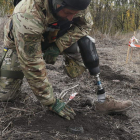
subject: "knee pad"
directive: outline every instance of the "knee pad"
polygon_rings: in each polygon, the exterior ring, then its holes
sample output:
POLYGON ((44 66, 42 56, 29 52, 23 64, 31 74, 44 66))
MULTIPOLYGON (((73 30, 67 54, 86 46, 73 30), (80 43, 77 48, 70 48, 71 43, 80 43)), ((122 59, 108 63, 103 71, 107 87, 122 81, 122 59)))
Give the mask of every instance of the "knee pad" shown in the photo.
POLYGON ((95 40, 92 38, 88 36, 86 36, 82 37, 79 41, 78 39, 78 45, 80 49, 80 51, 84 64, 87 68, 89 71, 91 75, 95 75, 99 73, 100 72, 99 65, 99 59, 96 49, 95 44, 95 40))

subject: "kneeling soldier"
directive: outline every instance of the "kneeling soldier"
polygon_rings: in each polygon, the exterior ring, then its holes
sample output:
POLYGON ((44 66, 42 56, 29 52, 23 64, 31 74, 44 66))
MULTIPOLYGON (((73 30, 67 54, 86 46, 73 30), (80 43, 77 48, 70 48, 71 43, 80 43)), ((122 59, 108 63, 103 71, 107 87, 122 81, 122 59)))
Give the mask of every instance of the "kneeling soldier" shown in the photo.
MULTIPOLYGON (((48 106, 50 110, 65 118, 69 120, 74 118, 75 114, 72 108, 67 105, 61 100, 55 98, 53 93, 53 89, 47 78, 46 67, 45 62, 50 64, 54 64, 57 57, 60 53, 65 55, 66 63, 66 69, 69 76, 74 78, 78 76, 83 73, 86 68, 88 68, 91 75, 99 72, 98 62, 99 61, 95 46, 94 39, 88 36, 89 33, 93 24, 92 18, 88 8, 91 0, 21 0, 16 6, 12 15, 9 20, 5 26, 4 31, 4 50, 0 64, 0 101, 7 101, 15 99, 19 94, 22 81, 24 75, 37 98, 44 106, 48 106), (42 57, 42 53, 44 54, 42 57)), ((98 97, 98 102, 95 102, 96 111, 104 112, 117 111, 124 111, 132 106, 132 101, 121 101, 115 100, 111 98, 106 97, 104 92, 99 92, 98 97)))

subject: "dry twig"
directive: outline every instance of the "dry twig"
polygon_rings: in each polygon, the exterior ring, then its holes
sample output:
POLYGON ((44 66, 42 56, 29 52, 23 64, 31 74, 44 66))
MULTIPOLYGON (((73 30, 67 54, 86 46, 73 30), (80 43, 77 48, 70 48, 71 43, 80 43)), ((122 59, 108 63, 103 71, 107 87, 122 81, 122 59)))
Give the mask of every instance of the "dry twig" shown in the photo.
POLYGON ((24 109, 22 109, 18 108, 10 107, 10 109, 21 111, 28 112, 32 112, 24 109))
POLYGON ((7 126, 6 126, 2 132, 2 137, 4 134, 4 133, 8 128, 8 127, 12 125, 12 122, 9 122, 7 126))
POLYGON ((80 85, 78 84, 70 88, 64 90, 60 93, 59 98, 61 98, 61 99, 67 94, 67 90, 68 91, 80 85))

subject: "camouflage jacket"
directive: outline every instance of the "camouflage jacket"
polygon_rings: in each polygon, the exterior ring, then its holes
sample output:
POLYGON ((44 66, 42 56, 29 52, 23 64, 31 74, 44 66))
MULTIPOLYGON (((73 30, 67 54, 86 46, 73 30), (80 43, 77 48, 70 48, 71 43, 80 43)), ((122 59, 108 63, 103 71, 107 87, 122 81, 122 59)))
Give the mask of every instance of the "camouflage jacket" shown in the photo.
MULTIPOLYGON (((15 8, 13 14, 11 18, 13 19, 13 32, 15 40, 18 56, 22 70, 30 85, 33 91, 38 97, 42 99, 42 102, 47 102, 44 100, 49 100, 47 101, 49 102, 45 104, 50 104, 49 99, 50 101, 53 97, 52 88, 50 83, 48 82, 46 70, 45 63, 42 57, 41 42, 42 38, 42 34, 47 31, 48 24, 50 24, 58 21, 55 18, 52 14, 49 8, 48 0, 22 0, 15 8), (46 16, 44 15, 43 10, 46 10, 46 16)), ((83 36, 84 36, 90 33, 89 32, 93 23, 90 13, 88 9, 87 9, 83 11, 76 15, 76 17, 80 17, 80 19, 74 27, 75 28, 72 28, 65 34, 61 37, 56 40, 56 43, 58 47, 61 52, 70 46, 78 40, 83 36)))

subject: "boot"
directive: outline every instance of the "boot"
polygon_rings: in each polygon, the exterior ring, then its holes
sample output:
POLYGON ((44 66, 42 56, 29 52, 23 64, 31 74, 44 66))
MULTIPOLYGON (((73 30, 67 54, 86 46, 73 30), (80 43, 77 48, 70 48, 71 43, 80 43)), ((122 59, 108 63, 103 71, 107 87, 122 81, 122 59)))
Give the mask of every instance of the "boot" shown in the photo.
POLYGON ((94 103, 95 109, 95 111, 103 113, 109 113, 118 112, 122 112, 128 109, 133 106, 133 102, 129 100, 124 101, 116 100, 109 96, 107 96, 104 102, 98 102, 98 101, 94 103))

